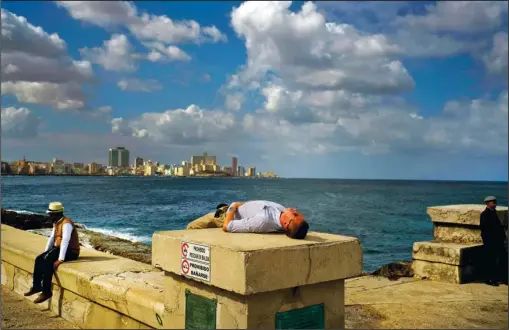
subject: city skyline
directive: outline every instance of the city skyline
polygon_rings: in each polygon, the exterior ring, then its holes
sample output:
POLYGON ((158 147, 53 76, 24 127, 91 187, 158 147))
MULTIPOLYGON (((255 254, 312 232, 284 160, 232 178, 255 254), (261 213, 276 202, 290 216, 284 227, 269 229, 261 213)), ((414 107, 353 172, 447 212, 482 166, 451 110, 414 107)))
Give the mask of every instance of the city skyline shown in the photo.
POLYGON ((270 169, 285 177, 385 179, 508 180, 507 2, 216 2, 206 3, 170 2, 11 2, 2 3, 2 159, 21 159, 25 154, 32 159, 61 158, 81 162, 109 163, 105 151, 113 146, 125 146, 134 158, 137 154, 168 164, 206 151, 229 163, 234 156, 246 164, 255 164, 261 170, 270 169))

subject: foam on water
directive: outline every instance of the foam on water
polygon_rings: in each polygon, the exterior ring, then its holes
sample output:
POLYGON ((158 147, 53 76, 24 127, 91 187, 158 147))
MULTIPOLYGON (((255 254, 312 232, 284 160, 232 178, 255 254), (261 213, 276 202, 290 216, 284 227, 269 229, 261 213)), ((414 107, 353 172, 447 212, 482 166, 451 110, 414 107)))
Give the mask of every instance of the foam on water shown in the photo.
POLYGON ((87 230, 93 231, 107 235, 127 240, 134 242, 141 242, 149 244, 151 243, 151 238, 152 237, 148 236, 137 235, 129 231, 134 231, 134 229, 132 228, 120 229, 113 229, 99 228, 89 227, 91 228, 87 228, 87 230))

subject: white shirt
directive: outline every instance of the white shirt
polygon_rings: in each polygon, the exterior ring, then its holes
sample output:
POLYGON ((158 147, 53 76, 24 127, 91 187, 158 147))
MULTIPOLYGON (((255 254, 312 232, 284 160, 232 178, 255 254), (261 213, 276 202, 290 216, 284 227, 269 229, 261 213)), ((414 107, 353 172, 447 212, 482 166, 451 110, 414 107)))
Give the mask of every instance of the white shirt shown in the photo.
POLYGON ((238 233, 266 233, 283 231, 283 228, 280 222, 281 213, 286 209, 284 206, 273 202, 260 200, 258 201, 251 201, 247 202, 238 208, 234 215, 234 220, 229 223, 227 227, 227 232, 238 233))
MULTIPOLYGON (((62 241, 60 247, 59 258, 57 258, 61 261, 65 261, 65 258, 71 237, 72 232, 74 228, 73 228, 72 224, 68 223, 67 223, 63 225, 62 241)), ((49 250, 50 248, 54 246, 55 242, 55 227, 57 226, 54 226, 53 230, 50 236, 46 246, 45 252, 49 250)), ((57 225, 63 218, 56 223, 57 225)))

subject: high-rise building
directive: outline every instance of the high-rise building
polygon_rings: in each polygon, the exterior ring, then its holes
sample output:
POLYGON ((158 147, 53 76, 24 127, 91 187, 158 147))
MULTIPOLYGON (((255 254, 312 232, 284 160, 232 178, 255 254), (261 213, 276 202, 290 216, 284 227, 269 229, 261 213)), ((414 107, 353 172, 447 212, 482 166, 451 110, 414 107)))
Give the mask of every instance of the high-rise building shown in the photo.
POLYGON ((116 147, 118 148, 109 149, 109 159, 108 166, 113 167, 129 167, 129 151, 123 147, 116 147))
POLYGON ((254 167, 249 167, 248 170, 248 175, 246 176, 252 177, 256 176, 256 168, 254 167))
POLYGON ((244 177, 245 175, 245 168, 242 166, 238 166, 237 173, 239 177, 244 177))
POLYGON ((231 175, 232 176, 237 176, 237 157, 232 157, 231 175))
POLYGON ((139 157, 136 157, 135 160, 135 164, 134 164, 136 168, 139 167, 143 166, 144 162, 143 158, 139 157))

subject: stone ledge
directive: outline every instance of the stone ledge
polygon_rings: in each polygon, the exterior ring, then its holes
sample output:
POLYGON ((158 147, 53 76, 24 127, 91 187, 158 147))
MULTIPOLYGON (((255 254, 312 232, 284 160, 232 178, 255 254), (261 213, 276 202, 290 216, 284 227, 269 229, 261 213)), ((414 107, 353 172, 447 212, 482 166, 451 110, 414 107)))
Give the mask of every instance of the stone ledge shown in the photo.
POLYGON ((362 270, 362 249, 358 239, 351 237, 321 233, 309 232, 305 240, 293 240, 282 234, 254 234, 226 233, 219 229, 190 230, 158 232, 154 234, 152 242, 152 261, 154 265, 174 274, 181 275, 181 265, 180 248, 183 241, 210 246, 210 258, 211 262, 210 281, 204 283, 245 295, 347 278, 359 275, 362 270))
MULTIPOLYGON (((427 213, 430 217, 432 222, 450 223, 455 224, 478 226, 480 225, 480 214, 487 206, 480 204, 466 204, 464 205, 458 205, 436 206, 427 208, 427 213)), ((502 223, 507 227, 508 208, 503 206, 497 206, 497 213, 502 223)))
POLYGON ((473 244, 467 245, 454 243, 434 242, 415 242, 413 246, 412 256, 414 260, 419 260, 424 261, 441 263, 450 265, 461 266, 472 264, 478 264, 482 257, 483 245, 481 244, 473 244))
POLYGON ((460 266, 420 260, 414 260, 412 264, 412 268, 414 272, 414 277, 418 279, 425 279, 454 284, 461 284, 473 281, 479 279, 479 268, 471 265, 460 266))
MULTIPOLYGON (((76 261, 68 262, 62 264, 52 282, 76 295, 113 310, 140 322, 156 328, 160 327, 155 314, 162 315, 164 311, 164 273, 149 265, 82 247, 80 258, 76 261)), ((45 248, 47 238, 1 224, 2 238, 1 242, 2 254, 2 261, 12 265, 30 274, 33 270, 35 259, 45 248)), ((6 272, 3 276, 7 276, 8 270, 3 266, 6 272)))
POLYGON ((483 243, 479 226, 465 225, 460 225, 456 224, 435 222, 434 224, 434 239, 438 241, 445 242, 465 244, 473 244, 477 243, 481 244, 483 243))

